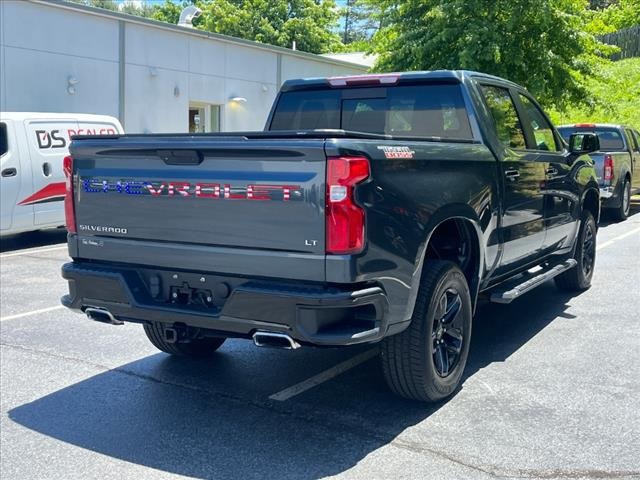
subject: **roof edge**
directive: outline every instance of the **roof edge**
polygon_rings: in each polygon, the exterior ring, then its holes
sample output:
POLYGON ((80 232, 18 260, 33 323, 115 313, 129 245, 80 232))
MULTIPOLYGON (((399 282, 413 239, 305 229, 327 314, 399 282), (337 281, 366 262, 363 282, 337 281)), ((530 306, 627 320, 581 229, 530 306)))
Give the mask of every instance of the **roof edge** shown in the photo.
POLYGON ((197 29, 184 27, 133 15, 75 3, 63 0, 28 0, 30 3, 71 10, 93 15, 166 30, 198 37, 212 39, 227 43, 298 57, 313 61, 358 69, 367 72, 367 68, 359 64, 335 59, 316 54, 286 48, 230 36, 197 29))

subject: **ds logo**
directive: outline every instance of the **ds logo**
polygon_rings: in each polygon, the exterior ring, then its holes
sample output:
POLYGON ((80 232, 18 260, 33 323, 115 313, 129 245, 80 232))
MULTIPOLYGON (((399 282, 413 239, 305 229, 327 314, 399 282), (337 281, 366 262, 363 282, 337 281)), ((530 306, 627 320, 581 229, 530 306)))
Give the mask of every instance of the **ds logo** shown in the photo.
POLYGON ((62 148, 66 147, 67 143, 65 139, 60 134, 59 130, 52 130, 50 133, 45 130, 37 130, 35 131, 39 148, 41 149, 58 148, 62 148))

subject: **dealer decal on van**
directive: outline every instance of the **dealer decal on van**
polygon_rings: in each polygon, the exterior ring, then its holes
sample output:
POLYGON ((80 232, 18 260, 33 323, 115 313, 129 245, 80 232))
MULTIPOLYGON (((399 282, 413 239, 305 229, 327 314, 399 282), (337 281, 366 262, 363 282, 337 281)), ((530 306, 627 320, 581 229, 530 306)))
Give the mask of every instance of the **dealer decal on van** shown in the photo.
POLYGON ((55 182, 47 185, 35 193, 18 203, 18 205, 31 205, 51 202, 62 201, 64 200, 66 189, 64 182, 55 182))

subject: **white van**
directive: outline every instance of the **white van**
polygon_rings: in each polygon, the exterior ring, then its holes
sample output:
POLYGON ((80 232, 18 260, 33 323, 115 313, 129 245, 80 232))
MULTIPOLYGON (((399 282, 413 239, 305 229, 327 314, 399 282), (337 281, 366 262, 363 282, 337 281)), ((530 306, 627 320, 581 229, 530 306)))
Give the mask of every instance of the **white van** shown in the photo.
POLYGON ((15 112, 1 112, 0 117, 0 185, 1 200, 0 207, 0 235, 4 235, 55 227, 64 226, 64 208, 65 180, 63 172, 63 158, 67 155, 71 136, 76 135, 121 134, 124 130, 117 119, 109 116, 82 114, 15 112))

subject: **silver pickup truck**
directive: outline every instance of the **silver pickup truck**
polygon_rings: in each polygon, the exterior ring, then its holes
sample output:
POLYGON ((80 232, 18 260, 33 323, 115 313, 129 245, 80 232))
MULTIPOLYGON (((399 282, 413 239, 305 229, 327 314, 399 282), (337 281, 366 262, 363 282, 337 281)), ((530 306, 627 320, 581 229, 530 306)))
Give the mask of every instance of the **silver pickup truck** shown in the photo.
POLYGON ((633 193, 640 193, 640 133, 636 130, 627 126, 608 124, 581 123, 573 125, 562 125, 558 129, 563 138, 568 141, 571 134, 576 133, 592 132, 598 134, 600 145, 600 150, 590 154, 595 163, 596 172, 600 186, 600 197, 602 201, 602 208, 606 209, 616 220, 622 221, 628 217, 630 209, 630 198, 633 193))

